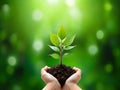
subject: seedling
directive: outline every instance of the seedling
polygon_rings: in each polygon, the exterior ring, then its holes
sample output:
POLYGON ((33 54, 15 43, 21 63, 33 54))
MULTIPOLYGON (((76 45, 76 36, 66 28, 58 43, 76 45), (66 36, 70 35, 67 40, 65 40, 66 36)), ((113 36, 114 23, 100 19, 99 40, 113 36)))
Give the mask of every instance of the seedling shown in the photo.
POLYGON ((68 35, 66 32, 66 31, 63 26, 59 27, 58 32, 56 34, 50 33, 50 40, 53 45, 51 46, 50 44, 49 47, 54 51, 56 51, 52 54, 49 55, 56 59, 59 59, 60 60, 60 64, 56 66, 52 67, 51 68, 47 70, 47 72, 54 76, 56 78, 57 78, 62 88, 64 86, 65 82, 67 79, 68 78, 73 74, 75 73, 75 69, 74 71, 71 67, 63 65, 62 62, 63 57, 64 55, 68 55, 68 51, 74 48, 76 46, 71 46, 72 42, 73 43, 75 36, 76 35, 68 35))
POLYGON ((72 42, 73 43, 75 36, 76 35, 67 35, 66 31, 63 26, 59 27, 57 34, 50 33, 50 40, 53 45, 54 46, 49 45, 50 48, 54 51, 56 52, 52 54, 49 55, 52 57, 56 59, 60 59, 60 65, 62 65, 63 56, 66 55, 68 55, 67 51, 68 51, 74 48, 76 46, 71 46, 72 42))

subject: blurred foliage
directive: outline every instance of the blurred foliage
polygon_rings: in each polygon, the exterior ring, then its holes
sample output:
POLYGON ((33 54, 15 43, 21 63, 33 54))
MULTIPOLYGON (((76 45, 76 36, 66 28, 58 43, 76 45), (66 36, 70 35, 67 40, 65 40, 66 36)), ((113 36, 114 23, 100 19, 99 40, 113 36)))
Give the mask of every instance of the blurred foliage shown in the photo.
POLYGON ((72 50, 70 55, 63 58, 63 63, 68 66, 81 68, 82 72, 82 77, 80 83, 79 81, 79 86, 84 90, 120 90, 119 82, 120 80, 120 38, 120 26, 119 28, 120 20, 120 0, 1 0, 0 3, 0 90, 34 90, 32 89, 41 90, 46 84, 41 80, 40 76, 40 72, 41 68, 47 65, 51 67, 59 64, 59 61, 53 59, 48 55, 53 51, 47 46, 51 44, 50 43, 49 36, 50 32, 56 32, 57 28, 62 24, 68 32, 77 34, 75 41, 73 44, 78 46, 72 50))

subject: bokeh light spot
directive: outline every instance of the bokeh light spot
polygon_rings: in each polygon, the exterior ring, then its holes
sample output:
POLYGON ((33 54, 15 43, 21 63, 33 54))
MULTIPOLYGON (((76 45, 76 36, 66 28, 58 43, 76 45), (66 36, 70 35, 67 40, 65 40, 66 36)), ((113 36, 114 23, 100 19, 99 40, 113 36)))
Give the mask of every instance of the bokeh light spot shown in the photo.
POLYGON ((107 64, 105 67, 106 72, 110 73, 111 71, 112 73, 113 68, 114 67, 110 64, 107 64))
POLYGON ((2 8, 4 13, 8 13, 10 9, 9 5, 8 4, 4 4, 2 8))
POLYGON ((58 0, 47 0, 48 4, 53 5, 55 5, 59 3, 58 0))
POLYGON ((13 56, 9 56, 8 60, 8 64, 12 66, 15 66, 16 64, 16 58, 13 56))
POLYGON ((88 48, 88 50, 89 54, 94 55, 98 52, 98 47, 95 45, 90 45, 88 48))
POLYGON ((35 51, 39 52, 43 47, 43 42, 40 40, 35 40, 33 43, 33 47, 35 51))
POLYGON ((104 34, 102 30, 98 30, 100 31, 97 31, 96 35, 97 39, 103 39, 104 35, 104 34))
POLYGON ((81 14, 80 10, 76 8, 72 8, 71 10, 70 8, 70 16, 74 19, 79 20, 77 19, 81 18, 82 15, 81 14))
POLYGON ((13 90, 21 90, 21 87, 18 85, 14 85, 13 88, 13 90))
POLYGON ((107 11, 111 11, 112 7, 112 5, 108 2, 106 2, 105 5, 105 10, 107 11))
POLYGON ((39 10, 35 10, 32 15, 33 20, 36 21, 40 21, 43 17, 43 15, 41 11, 39 10))
POLYGON ((66 5, 69 7, 74 7, 75 5, 75 0, 66 0, 66 5))

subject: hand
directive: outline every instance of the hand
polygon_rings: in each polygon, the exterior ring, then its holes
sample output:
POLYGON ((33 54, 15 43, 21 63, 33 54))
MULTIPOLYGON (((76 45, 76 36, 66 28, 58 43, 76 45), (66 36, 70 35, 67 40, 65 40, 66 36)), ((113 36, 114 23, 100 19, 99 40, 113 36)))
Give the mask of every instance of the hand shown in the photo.
POLYGON ((73 69, 77 72, 75 73, 67 79, 65 84, 63 88, 62 89, 58 81, 55 77, 50 74, 46 72, 49 68, 50 67, 44 66, 46 67, 42 68, 41 73, 41 77, 46 84, 47 84, 46 87, 45 86, 43 90, 81 90, 81 88, 77 86, 77 84, 81 77, 81 70, 75 67, 73 69))
POLYGON ((66 83, 73 83, 77 84, 81 78, 81 70, 78 68, 75 67, 73 68, 76 72, 66 80, 66 83))
POLYGON ((61 88, 59 83, 57 79, 53 76, 51 74, 47 73, 47 71, 49 68, 50 67, 46 66, 45 67, 41 69, 41 77, 46 84, 46 85, 43 90, 62 90, 59 88, 61 88))
POLYGON ((46 84, 52 82, 58 82, 58 81, 55 77, 48 73, 47 74, 47 70, 51 67, 46 66, 45 67, 41 69, 41 77, 46 84))
POLYGON ((81 78, 81 70, 78 68, 75 67, 73 68, 76 72, 74 74, 67 79, 65 84, 63 88, 61 89, 64 90, 82 90, 77 84, 81 78))

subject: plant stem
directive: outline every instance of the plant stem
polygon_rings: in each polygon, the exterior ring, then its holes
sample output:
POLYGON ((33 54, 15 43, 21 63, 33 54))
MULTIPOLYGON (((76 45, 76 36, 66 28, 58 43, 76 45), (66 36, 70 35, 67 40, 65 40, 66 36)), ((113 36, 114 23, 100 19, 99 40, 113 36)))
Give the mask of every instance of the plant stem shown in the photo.
POLYGON ((62 44, 60 44, 60 65, 62 65, 62 55, 63 49, 62 48, 62 44))

